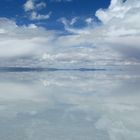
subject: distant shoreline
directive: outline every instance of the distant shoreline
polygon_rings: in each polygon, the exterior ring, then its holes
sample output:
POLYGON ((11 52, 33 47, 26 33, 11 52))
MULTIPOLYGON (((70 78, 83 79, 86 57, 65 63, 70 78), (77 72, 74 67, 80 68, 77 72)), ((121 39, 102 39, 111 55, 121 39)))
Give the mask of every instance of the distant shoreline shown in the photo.
POLYGON ((67 69, 69 68, 49 68, 35 67, 0 67, 0 72, 41 72, 45 71, 43 72, 48 71, 84 71, 82 72, 87 71, 105 71, 108 69, 104 69, 100 68, 102 69, 98 68, 75 68, 69 69, 71 68, 67 69))

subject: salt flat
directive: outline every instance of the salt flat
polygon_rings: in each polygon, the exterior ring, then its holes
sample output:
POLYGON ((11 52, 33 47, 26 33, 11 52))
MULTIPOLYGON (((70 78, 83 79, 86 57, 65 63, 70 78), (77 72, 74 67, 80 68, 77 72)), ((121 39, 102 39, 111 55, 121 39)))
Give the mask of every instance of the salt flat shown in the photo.
POLYGON ((5 140, 38 140, 43 139, 56 140, 60 140, 64 139, 69 140, 107 140, 139 140, 140 138, 140 88, 140 76, 137 72, 129 71, 111 70, 113 71, 66 71, 68 70, 63 71, 52 71, 34 72, 30 71, 14 72, 0 72, 0 139, 5 140))

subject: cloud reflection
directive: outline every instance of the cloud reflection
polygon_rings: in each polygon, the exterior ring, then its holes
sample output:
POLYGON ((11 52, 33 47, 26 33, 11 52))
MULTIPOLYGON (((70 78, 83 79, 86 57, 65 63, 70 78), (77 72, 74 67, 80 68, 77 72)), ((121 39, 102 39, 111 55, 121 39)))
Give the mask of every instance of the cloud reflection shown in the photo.
POLYGON ((22 140, 25 138, 29 140, 49 139, 56 140, 66 139, 71 140, 90 140, 94 139, 103 140, 123 140, 121 139, 135 140, 139 139, 140 124, 139 119, 140 115, 139 110, 140 104, 139 85, 140 82, 136 75, 123 74, 123 72, 119 72, 115 75, 113 72, 81 72, 55 71, 57 72, 29 73, 31 72, 15 73, 0 73, 1 78, 0 83, 0 139, 22 140))

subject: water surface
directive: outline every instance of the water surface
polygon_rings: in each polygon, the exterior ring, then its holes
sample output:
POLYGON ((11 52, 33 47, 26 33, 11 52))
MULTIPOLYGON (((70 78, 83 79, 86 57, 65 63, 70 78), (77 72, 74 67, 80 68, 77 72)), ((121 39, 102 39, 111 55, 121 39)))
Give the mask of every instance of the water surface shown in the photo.
POLYGON ((124 71, 120 69, 115 70, 109 69, 76 69, 71 70, 65 69, 51 69, 47 70, 37 69, 22 69, 22 72, 19 68, 10 70, 2 69, 0 71, 0 140, 72 140, 140 140, 140 78, 139 71, 133 72, 133 70, 129 71, 124 71))

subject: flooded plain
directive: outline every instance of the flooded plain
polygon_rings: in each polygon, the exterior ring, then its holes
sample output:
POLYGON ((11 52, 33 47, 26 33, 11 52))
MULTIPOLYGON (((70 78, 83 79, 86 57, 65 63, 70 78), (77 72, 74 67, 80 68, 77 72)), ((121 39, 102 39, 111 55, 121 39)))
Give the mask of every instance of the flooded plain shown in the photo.
POLYGON ((71 140, 139 140, 140 138, 140 78, 139 71, 134 72, 133 70, 127 71, 119 70, 92 69, 66 70, 56 70, 52 69, 39 71, 35 70, 16 69, 8 70, 3 69, 0 73, 0 139, 3 140, 71 140))

